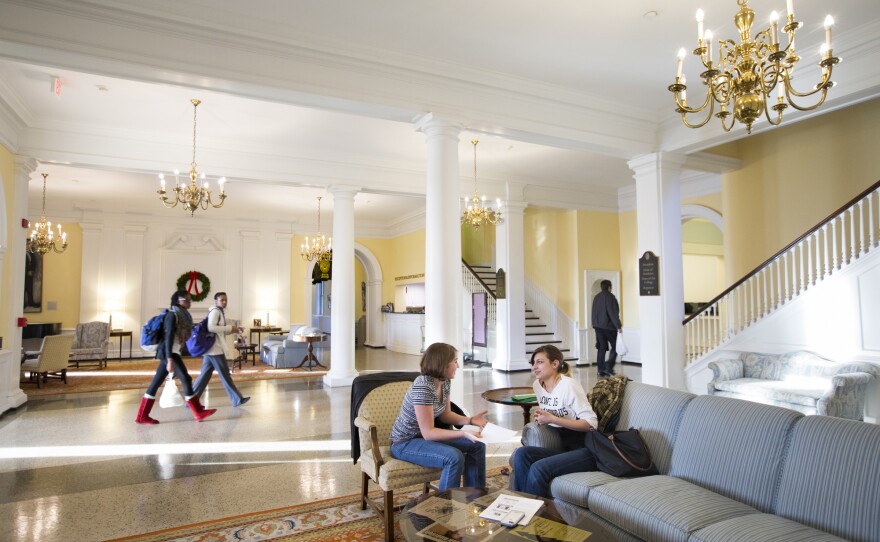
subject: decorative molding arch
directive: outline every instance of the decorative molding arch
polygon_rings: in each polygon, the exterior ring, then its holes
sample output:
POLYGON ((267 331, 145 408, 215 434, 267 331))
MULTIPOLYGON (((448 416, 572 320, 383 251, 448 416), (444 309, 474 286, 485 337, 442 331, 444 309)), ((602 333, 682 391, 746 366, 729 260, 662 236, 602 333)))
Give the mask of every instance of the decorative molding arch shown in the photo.
POLYGON ((694 218, 700 218, 705 219, 711 222, 720 230, 723 235, 724 231, 724 223, 723 216, 715 210, 701 205, 688 204, 681 206, 682 221, 694 218))
POLYGON ((164 250, 181 250, 201 252, 224 252, 226 248, 218 237, 212 234, 205 234, 194 236, 189 234, 179 233, 175 233, 170 236, 168 240, 162 248, 164 250))

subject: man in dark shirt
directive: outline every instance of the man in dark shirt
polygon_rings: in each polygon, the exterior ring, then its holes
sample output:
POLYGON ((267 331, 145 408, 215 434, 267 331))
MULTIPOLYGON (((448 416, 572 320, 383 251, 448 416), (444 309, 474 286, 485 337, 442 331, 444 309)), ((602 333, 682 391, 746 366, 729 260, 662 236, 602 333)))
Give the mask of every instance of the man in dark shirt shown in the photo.
POLYGON ((611 293, 612 283, 608 280, 604 280, 600 283, 601 291, 594 298, 592 304, 592 327, 594 328, 597 340, 597 354, 598 376, 604 377, 613 375, 617 354, 615 347, 617 334, 622 332, 622 327, 619 317, 619 305, 615 296, 611 293), (607 361, 605 357, 605 353, 610 350, 607 361))

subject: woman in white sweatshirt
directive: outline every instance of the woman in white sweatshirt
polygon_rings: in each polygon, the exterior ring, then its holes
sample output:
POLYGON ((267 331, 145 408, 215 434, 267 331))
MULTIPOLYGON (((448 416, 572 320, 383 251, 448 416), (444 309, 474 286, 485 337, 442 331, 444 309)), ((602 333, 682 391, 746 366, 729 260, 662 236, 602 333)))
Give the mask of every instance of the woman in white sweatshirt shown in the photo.
POLYGON ((193 391, 199 398, 206 388, 214 370, 216 370, 229 397, 233 407, 238 407, 249 401, 250 397, 244 397, 237 388, 232 379, 227 362, 227 357, 229 353, 226 339, 226 335, 230 333, 241 333, 243 328, 227 324, 224 312, 228 302, 226 292, 218 292, 214 297, 216 306, 211 308, 208 315, 208 332, 216 334, 216 338, 211 348, 205 353, 200 374, 193 385, 193 391))
POLYGON ((547 426, 559 434, 565 451, 557 451, 542 447, 526 446, 516 450, 513 457, 514 477, 514 489, 543 497, 549 496, 549 488, 553 478, 562 474, 598 470, 591 450, 585 447, 585 432, 594 431, 598 424, 597 416, 593 410, 581 385, 568 376, 569 366, 558 347, 547 345, 535 349, 530 361, 536 379, 533 385, 539 408, 534 414, 534 423, 547 426))

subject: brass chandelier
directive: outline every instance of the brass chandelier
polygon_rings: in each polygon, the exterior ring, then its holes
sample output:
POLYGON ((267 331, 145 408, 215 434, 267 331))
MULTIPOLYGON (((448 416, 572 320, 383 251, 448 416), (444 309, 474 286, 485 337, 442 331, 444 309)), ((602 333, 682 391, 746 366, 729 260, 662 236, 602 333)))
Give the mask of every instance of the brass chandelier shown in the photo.
POLYGON ((787 0, 787 23, 782 29, 788 36, 787 44, 783 47, 779 40, 779 16, 775 11, 771 13, 769 26, 751 37, 751 30, 755 14, 748 6, 748 0, 736 0, 740 8, 733 19, 740 33, 740 44, 730 40, 718 40, 718 55, 713 56, 713 36, 710 30, 703 31, 703 10, 697 10, 698 46, 692 53, 699 58, 705 70, 699 75, 707 89, 703 103, 696 107, 687 106, 686 79, 682 72, 686 49, 679 50, 675 83, 667 87, 675 96, 676 112, 681 114, 684 124, 690 128, 701 128, 711 119, 717 102, 721 110, 714 115, 720 119, 724 130, 729 132, 736 122, 727 119, 732 113, 735 120, 745 125, 749 134, 754 122, 763 115, 773 127, 781 123, 784 110, 790 105, 796 109, 803 111, 816 109, 824 102, 828 89, 834 85, 831 76, 833 68, 842 59, 832 56, 831 39, 832 16, 827 16, 824 22, 825 41, 820 50, 821 79, 813 88, 804 92, 797 91, 792 83, 794 69, 800 59, 795 52, 795 32, 804 24, 795 20, 792 0, 787 0), (794 99, 811 97, 818 94, 818 101, 810 106, 799 105, 794 99), (687 115, 708 110, 704 119, 694 124, 688 121, 687 115), (775 88, 778 93, 774 104, 771 96, 775 88), (769 110, 777 112, 774 119, 769 110))
POLYGON ((465 211, 462 213, 461 222, 475 227, 483 225, 494 225, 503 224, 504 221, 501 215, 501 204, 500 199, 496 199, 497 208, 494 210, 486 206, 486 197, 482 196, 482 201, 478 195, 477 187, 476 151, 478 140, 471 140, 474 150, 474 193, 471 199, 464 198, 465 211))
POLYGON ((61 224, 57 224, 58 235, 56 237, 52 229, 52 223, 46 221, 46 185, 47 173, 42 173, 43 178, 42 209, 40 221, 35 225, 29 234, 26 245, 26 250, 31 253, 36 253, 45 254, 51 250, 57 253, 62 253, 67 248, 68 244, 66 239, 67 235, 62 229, 61 224))
POLYGON ((322 198, 318 195, 317 199, 318 203, 318 234, 310 239, 306 236, 305 241, 301 246, 301 256, 306 261, 318 260, 319 261, 323 260, 330 261, 332 258, 332 238, 326 238, 321 234, 320 225, 320 202, 322 198))
POLYGON ((183 205, 183 210, 191 212, 192 217, 197 209, 207 210, 209 206, 216 208, 221 208, 226 197, 224 189, 226 177, 219 177, 218 182, 220 188, 219 203, 214 204, 208 182, 204 173, 200 175, 197 170, 196 155, 197 108, 201 101, 195 98, 190 101, 194 105, 193 118, 193 146, 191 168, 189 175, 190 179, 190 186, 180 182, 179 175, 179 170, 174 170, 175 181, 174 194, 170 199, 166 193, 166 183, 164 174, 159 173, 160 188, 158 192, 161 201, 168 208, 176 207, 179 203, 183 205))

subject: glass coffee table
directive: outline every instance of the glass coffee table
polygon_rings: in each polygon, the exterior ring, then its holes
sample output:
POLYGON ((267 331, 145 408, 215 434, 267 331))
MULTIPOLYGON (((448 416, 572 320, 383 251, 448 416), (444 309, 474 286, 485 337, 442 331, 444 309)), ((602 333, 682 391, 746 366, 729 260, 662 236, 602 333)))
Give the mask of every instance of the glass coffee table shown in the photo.
POLYGON ((399 524, 406 541, 436 541, 451 540, 465 542, 480 542, 488 539, 494 542, 517 542, 541 540, 564 542, 611 542, 616 539, 605 529, 584 514, 575 511, 572 518, 562 516, 551 500, 506 490, 479 488, 458 488, 421 496, 407 506, 401 515, 399 524), (504 527, 500 523, 480 517, 480 513, 502 492, 541 500, 545 503, 526 526, 504 527))

